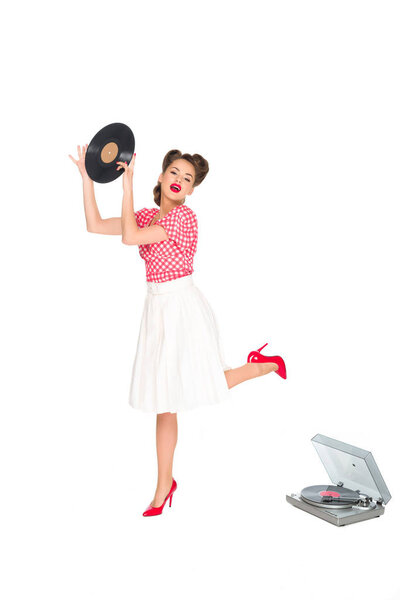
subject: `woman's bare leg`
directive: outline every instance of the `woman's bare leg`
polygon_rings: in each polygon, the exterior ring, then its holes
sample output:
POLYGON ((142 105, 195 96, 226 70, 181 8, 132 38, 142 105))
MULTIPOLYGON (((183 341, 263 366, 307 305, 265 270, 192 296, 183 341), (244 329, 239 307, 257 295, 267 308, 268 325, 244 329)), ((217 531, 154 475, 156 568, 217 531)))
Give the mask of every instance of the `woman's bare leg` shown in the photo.
POLYGON ((278 370, 279 366, 275 363, 247 363, 240 367, 224 371, 228 386, 229 389, 249 379, 268 374, 268 373, 278 370))
POLYGON ((172 485, 172 474, 173 458, 177 440, 177 413, 166 412, 157 414, 156 431, 157 460, 158 462, 158 477, 157 488, 152 502, 152 506, 157 507, 162 505, 172 485))
MULTIPOLYGON (((177 413, 171 413, 167 412, 157 414, 156 431, 157 461, 158 459, 158 479, 156 491, 151 505, 155 507, 161 506, 172 485, 172 470, 174 453, 177 442, 177 413)), ((280 367, 275 363, 248 363, 238 368, 226 370, 225 374, 229 389, 249 379, 264 375, 273 371, 275 371, 280 367)))

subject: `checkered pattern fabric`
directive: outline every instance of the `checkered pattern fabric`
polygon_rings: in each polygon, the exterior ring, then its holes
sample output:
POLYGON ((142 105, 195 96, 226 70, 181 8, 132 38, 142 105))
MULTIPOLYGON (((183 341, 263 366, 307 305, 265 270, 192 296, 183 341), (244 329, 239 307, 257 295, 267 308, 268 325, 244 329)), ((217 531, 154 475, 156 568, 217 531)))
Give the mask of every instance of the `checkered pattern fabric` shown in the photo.
MULTIPOLYGON (((197 248, 198 232, 197 216, 188 206, 180 205, 170 210, 162 219, 157 220, 154 224, 162 226, 168 234, 169 239, 149 244, 138 246, 140 255, 145 261, 147 281, 162 282, 189 275, 193 272, 193 258, 197 248)), ((152 219, 159 212, 158 208, 148 209, 144 208, 135 213, 136 222, 140 228, 149 226, 152 219)))

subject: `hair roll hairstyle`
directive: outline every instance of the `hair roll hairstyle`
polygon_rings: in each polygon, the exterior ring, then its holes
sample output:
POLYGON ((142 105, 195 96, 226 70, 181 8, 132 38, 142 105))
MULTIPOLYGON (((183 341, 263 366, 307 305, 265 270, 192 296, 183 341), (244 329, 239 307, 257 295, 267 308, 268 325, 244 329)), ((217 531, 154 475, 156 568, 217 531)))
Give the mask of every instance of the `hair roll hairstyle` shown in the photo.
MULTIPOLYGON (((205 178, 209 170, 208 161, 198 154, 191 155, 186 153, 182 154, 178 149, 173 149, 168 152, 163 159, 162 167, 162 171, 164 174, 171 163, 178 159, 183 159, 192 164, 195 170, 195 180, 193 185, 194 187, 200 185, 205 178)), ((161 183, 159 183, 153 188, 154 202, 160 207, 161 197, 161 183)))

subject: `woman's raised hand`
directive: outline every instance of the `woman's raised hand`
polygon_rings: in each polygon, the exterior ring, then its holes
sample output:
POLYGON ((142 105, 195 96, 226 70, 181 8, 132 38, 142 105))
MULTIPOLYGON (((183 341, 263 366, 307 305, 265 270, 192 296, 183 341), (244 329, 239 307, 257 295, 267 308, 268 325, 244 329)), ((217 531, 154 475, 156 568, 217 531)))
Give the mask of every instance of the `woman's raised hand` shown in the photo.
POLYGON ((123 181, 123 188, 126 189, 131 189, 132 185, 133 176, 134 170, 134 166, 136 154, 135 152, 129 165, 128 167, 127 162, 124 162, 120 161, 116 163, 118 165, 117 170, 124 168, 123 181))
POLYGON ((68 155, 73 162, 77 165, 82 177, 88 176, 85 165, 85 159, 86 151, 88 147, 88 144, 84 145, 86 146, 82 146, 82 150, 79 145, 77 146, 78 156, 78 160, 74 159, 71 155, 68 155))

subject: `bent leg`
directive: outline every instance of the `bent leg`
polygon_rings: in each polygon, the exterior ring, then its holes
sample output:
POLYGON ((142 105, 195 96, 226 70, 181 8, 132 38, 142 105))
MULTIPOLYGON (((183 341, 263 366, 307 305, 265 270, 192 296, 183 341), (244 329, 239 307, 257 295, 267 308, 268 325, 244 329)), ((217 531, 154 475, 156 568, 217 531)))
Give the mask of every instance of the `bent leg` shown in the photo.
POLYGON ((249 379, 264 375, 277 370, 280 367, 275 363, 247 363, 240 367, 235 368, 224 371, 228 386, 229 389, 249 379))

